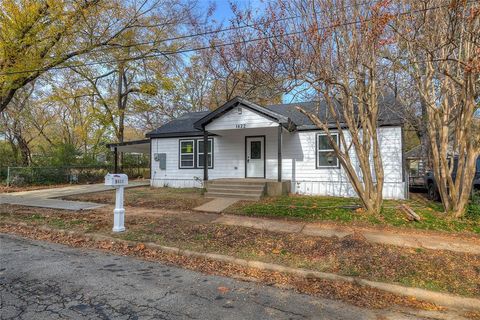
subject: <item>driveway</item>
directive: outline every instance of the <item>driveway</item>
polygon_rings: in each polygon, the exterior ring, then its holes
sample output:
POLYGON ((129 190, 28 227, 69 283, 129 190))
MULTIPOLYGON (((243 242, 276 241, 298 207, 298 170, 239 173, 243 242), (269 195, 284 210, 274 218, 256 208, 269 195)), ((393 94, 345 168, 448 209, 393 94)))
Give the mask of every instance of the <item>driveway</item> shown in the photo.
MULTIPOLYGON (((98 208, 104 206, 103 204, 92 203, 88 202, 72 201, 62 200, 53 198, 58 198, 73 195, 106 191, 115 189, 114 188, 103 184, 93 184, 89 185, 74 185, 66 187, 17 192, 0 194, 0 204, 10 204, 57 209, 72 210, 86 210, 98 208)), ((139 181, 130 181, 128 186, 125 187, 128 188, 150 185, 149 180, 141 180, 139 181)))
POLYGON ((29 240, 13 236, 0 234, 0 281, 1 319, 212 319, 407 319, 423 319, 408 312, 376 311, 355 307, 341 302, 304 295, 273 287, 216 276, 211 276, 158 263, 139 260, 129 257, 111 255, 100 251, 71 248, 61 245, 29 240))

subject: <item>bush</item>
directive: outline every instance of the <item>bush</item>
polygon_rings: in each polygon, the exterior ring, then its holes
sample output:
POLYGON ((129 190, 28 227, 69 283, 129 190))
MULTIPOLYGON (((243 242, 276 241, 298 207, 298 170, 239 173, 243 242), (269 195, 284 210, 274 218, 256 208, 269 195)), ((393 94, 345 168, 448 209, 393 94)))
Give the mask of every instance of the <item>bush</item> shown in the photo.
POLYGON ((480 190, 474 190, 471 201, 467 207, 466 213, 466 217, 472 220, 476 220, 480 221, 480 190))
POLYGON ((14 167, 10 168, 10 184, 15 186, 32 185, 46 185, 72 183, 87 183, 102 182, 107 172, 111 171, 110 166, 76 166, 74 167, 14 167))

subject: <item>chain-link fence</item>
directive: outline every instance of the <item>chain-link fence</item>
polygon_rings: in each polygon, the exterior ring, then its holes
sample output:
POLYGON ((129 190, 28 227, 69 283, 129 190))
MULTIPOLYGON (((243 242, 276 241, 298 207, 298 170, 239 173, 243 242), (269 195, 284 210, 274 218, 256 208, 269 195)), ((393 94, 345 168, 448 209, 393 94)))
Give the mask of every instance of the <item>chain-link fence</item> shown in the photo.
MULTIPOLYGON (((12 186, 41 185, 76 183, 92 183, 103 182, 105 175, 109 172, 114 172, 113 166, 106 165, 102 166, 80 166, 58 167, 4 167, 0 168, 0 180, 6 184, 12 186)), ((120 172, 127 174, 130 179, 143 178, 150 178, 150 171, 149 167, 131 166, 124 166, 120 172)))
POLYGON ((0 185, 6 183, 8 174, 8 167, 6 167, 0 166, 0 185))

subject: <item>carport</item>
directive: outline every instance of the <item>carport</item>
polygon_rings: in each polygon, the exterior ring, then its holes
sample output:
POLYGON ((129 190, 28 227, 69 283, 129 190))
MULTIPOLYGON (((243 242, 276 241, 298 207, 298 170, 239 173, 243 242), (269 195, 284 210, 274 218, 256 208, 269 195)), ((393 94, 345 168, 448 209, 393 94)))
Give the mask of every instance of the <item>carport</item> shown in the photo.
POLYGON ((144 139, 142 140, 135 140, 118 143, 113 143, 105 145, 114 153, 114 173, 118 173, 118 156, 119 152, 122 153, 140 153, 149 155, 150 162, 151 164, 151 144, 150 139, 144 139))

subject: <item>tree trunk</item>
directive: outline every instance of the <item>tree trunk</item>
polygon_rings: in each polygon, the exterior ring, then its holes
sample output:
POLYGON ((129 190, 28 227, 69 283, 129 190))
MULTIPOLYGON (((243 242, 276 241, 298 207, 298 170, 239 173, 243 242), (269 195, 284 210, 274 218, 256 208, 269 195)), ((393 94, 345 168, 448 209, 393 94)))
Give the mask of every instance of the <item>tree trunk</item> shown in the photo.
POLYGON ((27 142, 21 135, 16 134, 15 136, 15 140, 17 141, 21 156, 22 165, 25 166, 29 166, 31 163, 31 152, 27 142))

